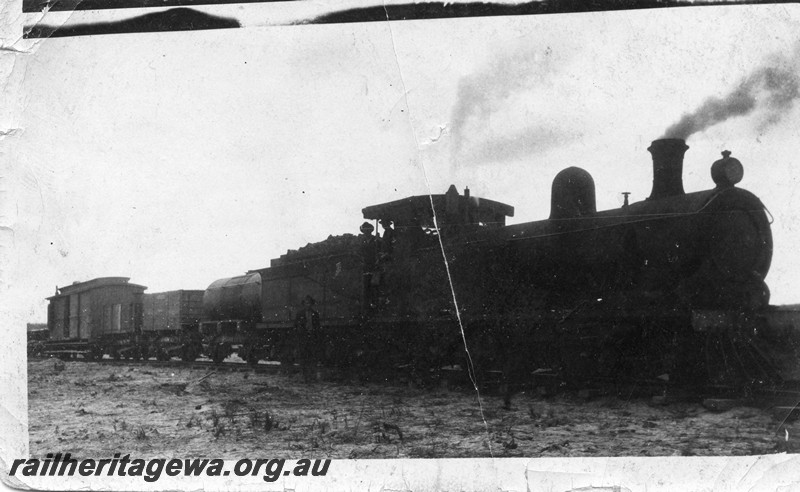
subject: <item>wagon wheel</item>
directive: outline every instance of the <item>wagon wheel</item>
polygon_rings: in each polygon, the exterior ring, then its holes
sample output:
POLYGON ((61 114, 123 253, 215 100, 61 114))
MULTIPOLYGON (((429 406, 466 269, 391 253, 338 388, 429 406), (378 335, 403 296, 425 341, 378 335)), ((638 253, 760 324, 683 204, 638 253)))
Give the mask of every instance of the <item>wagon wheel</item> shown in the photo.
POLYGON ((155 351, 156 355, 156 359, 159 361, 169 361, 171 357, 170 356, 162 347, 157 347, 155 351))
POLYGON ((134 349, 134 360, 148 360, 150 356, 150 353, 147 345, 140 345, 134 349))
POLYGON ((97 361, 103 358, 103 353, 102 349, 98 346, 91 346, 88 355, 88 359, 92 361, 97 361))
POLYGON ((257 350, 252 346, 247 352, 245 359, 248 365, 254 366, 258 365, 260 359, 257 350))
POLYGON ((43 354, 45 347, 41 342, 38 342, 28 348, 28 353, 29 357, 39 357, 43 354))
POLYGON ((214 346, 211 350, 211 357, 214 363, 219 364, 223 362, 226 357, 230 354, 230 347, 225 344, 221 344, 214 346))
POLYGON ((183 346, 181 356, 182 361, 187 362, 194 362, 199 355, 199 351, 197 349, 194 344, 188 344, 183 346))

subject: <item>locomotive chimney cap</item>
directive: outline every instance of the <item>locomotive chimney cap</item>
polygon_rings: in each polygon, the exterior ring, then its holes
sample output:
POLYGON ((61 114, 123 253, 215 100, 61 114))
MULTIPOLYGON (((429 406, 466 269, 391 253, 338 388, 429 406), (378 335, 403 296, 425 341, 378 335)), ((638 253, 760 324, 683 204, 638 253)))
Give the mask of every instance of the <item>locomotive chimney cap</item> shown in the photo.
POLYGON ((714 162, 711 167, 711 175, 714 182, 718 187, 728 187, 733 186, 741 181, 743 177, 743 166, 739 160, 731 156, 731 153, 728 149, 721 152, 723 158, 714 162))
POLYGON ((663 138, 652 141, 651 145, 646 149, 652 153, 654 149, 655 150, 662 148, 668 147, 676 150, 680 149, 685 152, 690 147, 686 144, 684 139, 674 138, 663 138))

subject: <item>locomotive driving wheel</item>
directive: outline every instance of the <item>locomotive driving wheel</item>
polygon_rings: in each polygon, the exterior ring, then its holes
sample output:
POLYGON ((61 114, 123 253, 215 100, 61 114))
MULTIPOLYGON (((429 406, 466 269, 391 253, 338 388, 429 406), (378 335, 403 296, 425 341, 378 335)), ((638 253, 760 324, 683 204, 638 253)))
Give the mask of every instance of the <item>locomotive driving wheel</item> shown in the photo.
POLYGON ((447 331, 433 322, 412 327, 414 329, 405 329, 405 333, 415 333, 403 347, 397 347, 398 354, 406 350, 402 360, 410 369, 410 376, 415 383, 423 386, 441 378, 441 369, 450 362, 452 350, 452 343, 445 334, 447 331))
POLYGON ((181 356, 181 360, 185 362, 194 362, 198 357, 200 352, 197 347, 193 344, 187 344, 183 346, 181 356))
POLYGON ((504 350, 505 348, 499 336, 499 329, 489 324, 474 324, 467 329, 466 342, 466 347, 462 347, 464 363, 464 368, 471 381, 479 386, 495 383, 497 379, 503 375, 503 362, 506 358, 504 350))
POLYGON ((220 364, 225 360, 231 352, 231 348, 229 344, 221 343, 223 344, 218 344, 211 347, 210 352, 211 358, 215 364, 220 364))

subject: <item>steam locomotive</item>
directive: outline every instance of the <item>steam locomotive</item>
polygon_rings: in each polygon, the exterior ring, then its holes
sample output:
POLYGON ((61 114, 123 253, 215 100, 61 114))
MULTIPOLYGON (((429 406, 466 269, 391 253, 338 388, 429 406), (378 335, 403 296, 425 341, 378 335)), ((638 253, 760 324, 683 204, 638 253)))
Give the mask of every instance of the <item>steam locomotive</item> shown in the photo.
POLYGON ((219 361, 236 349, 248 362, 279 358, 287 349, 303 299, 313 299, 322 325, 313 342, 319 363, 363 368, 408 367, 421 373, 459 365, 479 372, 496 370, 521 374, 544 370, 567 374, 627 374, 729 383, 778 381, 779 375, 756 339, 773 325, 765 281, 772 255, 772 235, 763 203, 753 194, 735 186, 743 176, 742 164, 727 152, 711 167, 714 189, 686 194, 682 184, 683 155, 688 148, 683 140, 663 139, 651 144, 654 173, 652 193, 646 200, 605 211, 596 211, 594 182, 588 172, 574 167, 563 170, 553 180, 550 219, 506 227, 505 220, 515 212, 509 205, 460 193, 453 186, 443 195, 415 196, 362 209, 364 218, 384 225, 383 234, 373 237, 367 222, 360 236, 342 234, 288 253, 272 261, 270 267, 215 282, 205 291, 203 333, 211 354, 219 361))
MULTIPOLYGON (((515 214, 512 206, 449 189, 445 194, 416 196, 364 208, 361 235, 344 234, 285 253, 265 268, 252 270, 241 276, 217 280, 206 288, 197 322, 167 333, 168 344, 156 326, 139 346, 138 354, 179 355, 189 361, 203 354, 219 362, 234 353, 251 363, 269 359, 291 363, 299 345, 313 348, 303 353, 316 364, 354 368, 366 372, 401 368, 428 375, 447 367, 465 367, 473 377, 495 370, 520 377, 545 372, 569 378, 630 375, 727 385, 774 384, 782 379, 764 345, 777 343, 793 329, 793 319, 775 315, 764 280, 772 258, 772 235, 765 207, 755 195, 735 186, 743 176, 742 164, 727 152, 710 167, 715 188, 685 194, 682 183, 683 155, 688 148, 683 140, 663 139, 652 142, 653 188, 648 199, 606 211, 596 211, 594 182, 588 172, 573 166, 562 171, 553 180, 550 217, 545 220, 508 226, 505 219, 515 214), (317 326, 299 327, 309 312, 318 320, 317 326)), ((140 334, 135 311, 132 307, 132 331, 140 334)))

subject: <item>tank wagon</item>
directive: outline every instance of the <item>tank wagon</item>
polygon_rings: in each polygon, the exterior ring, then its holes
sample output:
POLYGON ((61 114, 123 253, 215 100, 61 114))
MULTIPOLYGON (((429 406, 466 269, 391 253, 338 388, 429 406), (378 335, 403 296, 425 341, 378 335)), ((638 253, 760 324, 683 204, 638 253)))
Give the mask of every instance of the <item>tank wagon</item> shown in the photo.
POLYGON ((230 354, 236 352, 244 358, 252 358, 250 347, 252 343, 251 339, 256 324, 261 318, 260 302, 262 287, 259 273, 250 273, 243 276, 217 280, 210 285, 203 294, 203 321, 200 325, 203 353, 216 362, 221 362, 230 354))
POLYGON ((653 187, 649 198, 607 211, 596 211, 594 181, 587 171, 574 167, 564 169, 553 180, 550 217, 544 220, 506 226, 514 207, 457 191, 453 185, 445 194, 419 196, 363 208, 364 224, 361 235, 345 234, 289 252, 244 276, 214 282, 203 297, 206 317, 228 327, 228 341, 214 346, 217 361, 235 350, 252 363, 262 359, 290 359, 303 299, 310 300, 321 321, 311 342, 318 363, 369 368, 404 367, 427 373, 449 365, 527 375, 544 371, 570 376, 631 374, 724 384, 770 383, 780 379, 760 345, 770 326, 769 291, 764 281, 772 258, 772 235, 765 207, 755 195, 736 186, 743 176, 742 164, 727 152, 710 167, 714 188, 686 194, 682 182, 683 155, 688 148, 683 140, 663 139, 652 142, 653 187))

